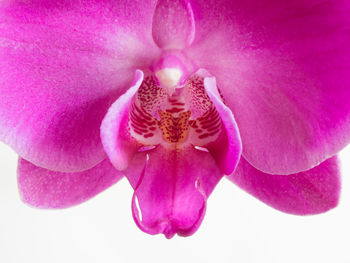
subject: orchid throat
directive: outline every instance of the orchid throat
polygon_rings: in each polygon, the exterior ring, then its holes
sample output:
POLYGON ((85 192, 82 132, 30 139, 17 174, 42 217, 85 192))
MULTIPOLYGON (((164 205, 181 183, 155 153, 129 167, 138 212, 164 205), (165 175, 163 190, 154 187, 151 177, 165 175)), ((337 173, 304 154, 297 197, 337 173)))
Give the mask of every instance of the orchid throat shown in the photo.
POLYGON ((201 75, 196 73, 185 79, 184 67, 172 57, 159 60, 155 73, 150 73, 146 75, 135 96, 131 107, 130 116, 130 127, 131 135, 141 144, 145 146, 156 145, 161 144, 166 147, 172 146, 181 147, 190 145, 204 147, 218 139, 224 131, 223 123, 215 106, 210 99, 204 87, 204 79, 201 75), (171 60, 172 63, 165 64, 171 60))

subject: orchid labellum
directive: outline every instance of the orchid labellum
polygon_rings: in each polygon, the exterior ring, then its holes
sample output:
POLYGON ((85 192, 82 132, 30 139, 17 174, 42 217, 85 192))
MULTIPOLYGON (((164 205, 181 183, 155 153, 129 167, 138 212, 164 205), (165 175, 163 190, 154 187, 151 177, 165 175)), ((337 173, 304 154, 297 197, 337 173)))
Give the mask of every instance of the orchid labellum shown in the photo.
MULTIPOLYGON (((339 169, 336 154, 350 142, 350 22, 348 1, 294 0, 239 0, 235 1, 191 0, 126 1, 116 0, 71 1, 67 0, 5 0, 0 2, 0 138, 19 154, 18 183, 22 200, 32 206, 42 208, 64 208, 83 202, 126 176, 134 190, 132 211, 136 224, 144 231, 151 234, 162 233, 169 238, 176 234, 188 236, 197 230, 205 214, 207 198, 223 176, 269 205, 284 212, 301 215, 322 213, 337 206, 340 188, 339 169)), ((234 208, 234 200, 225 207, 234 208)))

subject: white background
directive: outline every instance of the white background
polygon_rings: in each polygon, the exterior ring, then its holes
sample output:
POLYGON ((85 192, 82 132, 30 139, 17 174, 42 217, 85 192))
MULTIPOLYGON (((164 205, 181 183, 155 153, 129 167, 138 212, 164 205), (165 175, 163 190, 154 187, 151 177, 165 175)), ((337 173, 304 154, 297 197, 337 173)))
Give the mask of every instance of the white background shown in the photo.
POLYGON ((169 241, 161 235, 151 236, 140 231, 133 222, 130 206, 132 190, 125 179, 86 203, 75 207, 63 210, 40 210, 31 208, 21 203, 17 190, 16 179, 16 169, 17 155, 9 148, 0 142, 0 263, 7 263, 81 263, 97 262, 102 263, 155 262, 169 263, 200 262, 221 263, 231 262, 244 263, 248 262, 291 263, 350 263, 350 146, 340 153, 343 164, 343 182, 341 202, 337 208, 325 214, 314 216, 301 217, 284 214, 269 207, 247 194, 225 179, 221 181, 209 199, 207 213, 201 227, 192 237, 182 238, 176 236, 169 241))

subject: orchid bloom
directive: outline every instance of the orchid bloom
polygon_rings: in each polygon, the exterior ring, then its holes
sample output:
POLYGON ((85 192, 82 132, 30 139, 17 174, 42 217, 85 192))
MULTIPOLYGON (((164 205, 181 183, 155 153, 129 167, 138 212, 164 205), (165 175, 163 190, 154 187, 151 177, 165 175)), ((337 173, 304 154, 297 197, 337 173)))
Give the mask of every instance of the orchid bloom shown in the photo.
MULTIPOLYGON (((19 155, 18 184, 22 200, 29 205, 40 208, 63 208, 78 204, 92 197, 125 176, 133 187, 132 212, 136 223, 142 231, 152 234, 163 233, 166 237, 191 235, 197 230, 205 214, 207 199, 220 179, 224 176, 265 203, 284 212, 301 215, 322 213, 336 206, 339 198, 340 184, 338 163, 335 155, 350 142, 350 33, 349 2, 341 0, 326 1, 318 0, 236 0, 157 0, 91 0, 87 1, 53 0, 5 0, 0 2, 0 139, 12 147, 19 155)), ((234 201, 224 206, 234 209, 234 201)))

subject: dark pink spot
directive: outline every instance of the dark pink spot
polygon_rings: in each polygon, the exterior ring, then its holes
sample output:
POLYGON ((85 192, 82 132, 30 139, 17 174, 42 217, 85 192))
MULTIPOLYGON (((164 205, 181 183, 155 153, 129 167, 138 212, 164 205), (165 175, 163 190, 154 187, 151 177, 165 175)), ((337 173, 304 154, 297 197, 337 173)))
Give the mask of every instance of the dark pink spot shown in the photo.
POLYGON ((152 133, 149 133, 147 134, 146 134, 142 137, 147 138, 151 137, 155 134, 152 133))

